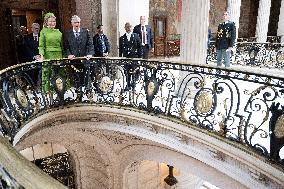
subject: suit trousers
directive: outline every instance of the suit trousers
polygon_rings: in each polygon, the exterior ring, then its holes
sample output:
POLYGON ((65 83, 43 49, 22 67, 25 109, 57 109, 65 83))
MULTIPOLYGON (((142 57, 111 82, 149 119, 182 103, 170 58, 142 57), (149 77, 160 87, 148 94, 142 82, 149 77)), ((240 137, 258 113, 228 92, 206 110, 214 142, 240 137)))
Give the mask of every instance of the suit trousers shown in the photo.
POLYGON ((149 51, 149 45, 147 44, 140 47, 143 47, 141 48, 142 52, 142 58, 144 59, 148 59, 149 51))
POLYGON ((224 59, 224 63, 225 67, 230 67, 230 51, 227 51, 227 49, 219 49, 221 50, 217 50, 217 66, 221 66, 222 62, 223 57, 224 59))

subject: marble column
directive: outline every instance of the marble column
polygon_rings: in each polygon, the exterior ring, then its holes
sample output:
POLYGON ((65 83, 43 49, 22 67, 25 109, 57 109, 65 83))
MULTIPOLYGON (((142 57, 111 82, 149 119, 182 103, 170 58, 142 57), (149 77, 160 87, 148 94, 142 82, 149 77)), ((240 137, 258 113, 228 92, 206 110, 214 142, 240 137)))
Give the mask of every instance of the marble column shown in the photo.
POLYGON ((236 40, 238 37, 239 22, 240 14, 241 0, 228 0, 228 6, 227 10, 230 16, 230 19, 228 20, 235 22, 236 30, 236 40))
POLYGON ((284 0, 282 0, 281 5, 279 19, 278 25, 277 36, 281 36, 281 43, 284 43, 284 0))
POLYGON ((118 49, 119 29, 119 0, 113 0, 109 1, 101 1, 102 5, 102 23, 104 27, 104 32, 107 36, 110 44, 110 52, 109 56, 118 56, 118 49))
POLYGON ((206 55, 208 31, 209 21, 209 16, 210 0, 183 0, 182 3, 181 32, 181 61, 185 63, 204 64, 206 63, 206 55))
POLYGON ((260 0, 259 3, 258 13, 257 20, 256 32, 257 42, 266 42, 267 38, 268 27, 269 21, 270 12, 271 4, 271 0, 260 0))

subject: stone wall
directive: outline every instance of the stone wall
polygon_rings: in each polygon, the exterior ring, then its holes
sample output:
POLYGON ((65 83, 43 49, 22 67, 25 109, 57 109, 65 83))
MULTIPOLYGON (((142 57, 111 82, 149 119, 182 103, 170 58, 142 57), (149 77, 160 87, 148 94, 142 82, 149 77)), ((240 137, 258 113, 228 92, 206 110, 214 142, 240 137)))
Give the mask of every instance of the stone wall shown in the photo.
POLYGON ((255 37, 256 25, 257 21, 258 9, 258 0, 242 0, 241 9, 239 31, 239 37, 242 38, 255 37))
POLYGON ((165 17, 167 20, 167 29, 166 34, 167 32, 167 36, 174 34, 180 34, 180 22, 178 19, 178 8, 177 3, 180 1, 178 0, 150 0, 150 5, 149 20, 149 24, 153 27, 154 25, 153 20, 154 22, 154 17, 165 17))
POLYGON ((101 0, 75 0, 76 2, 76 11, 77 15, 81 18, 81 27, 87 28, 93 33, 97 32, 96 31, 96 27, 97 25, 102 23, 102 19, 101 0))
POLYGON ((223 13, 226 9, 227 5, 227 1, 225 0, 210 0, 210 4, 209 21, 209 27, 211 28, 213 36, 214 37, 216 33, 218 28, 218 25, 221 21, 222 23, 222 17, 223 13))

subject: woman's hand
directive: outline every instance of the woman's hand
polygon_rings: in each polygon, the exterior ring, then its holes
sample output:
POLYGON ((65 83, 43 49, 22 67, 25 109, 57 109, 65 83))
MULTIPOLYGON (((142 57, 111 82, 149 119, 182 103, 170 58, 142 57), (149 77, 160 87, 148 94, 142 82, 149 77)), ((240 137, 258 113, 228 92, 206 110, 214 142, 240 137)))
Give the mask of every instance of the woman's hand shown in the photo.
POLYGON ((42 62, 44 60, 43 55, 38 55, 36 60, 40 62, 42 62))

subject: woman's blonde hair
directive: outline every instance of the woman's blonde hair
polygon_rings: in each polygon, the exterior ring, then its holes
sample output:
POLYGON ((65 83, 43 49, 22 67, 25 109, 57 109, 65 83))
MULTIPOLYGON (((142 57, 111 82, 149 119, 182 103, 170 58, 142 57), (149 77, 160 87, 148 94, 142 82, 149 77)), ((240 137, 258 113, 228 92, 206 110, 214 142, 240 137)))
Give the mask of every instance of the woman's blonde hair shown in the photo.
POLYGON ((54 13, 49 12, 44 15, 44 19, 43 26, 47 27, 47 25, 48 19, 52 17, 56 19, 55 15, 54 14, 54 13))

